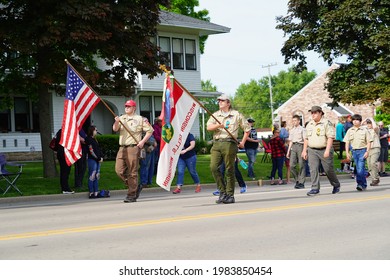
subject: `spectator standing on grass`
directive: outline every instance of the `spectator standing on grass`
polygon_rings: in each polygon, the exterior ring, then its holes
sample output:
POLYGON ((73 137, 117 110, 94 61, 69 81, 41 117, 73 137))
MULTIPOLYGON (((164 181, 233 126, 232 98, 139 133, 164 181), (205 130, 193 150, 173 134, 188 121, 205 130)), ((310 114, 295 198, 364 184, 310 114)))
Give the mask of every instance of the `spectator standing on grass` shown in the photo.
POLYGON ((89 175, 88 179, 89 197, 90 199, 98 197, 99 188, 100 170, 100 166, 103 161, 103 154, 96 139, 97 131, 96 126, 90 126, 88 129, 87 136, 85 142, 88 148, 88 154, 87 158, 88 166, 88 171, 89 175))
POLYGON ((381 122, 378 122, 379 130, 379 137, 380 141, 381 149, 379 160, 379 168, 380 176, 388 176, 388 175, 385 170, 386 166, 386 164, 388 161, 388 156, 389 142, 388 144, 389 133, 388 128, 384 127, 384 125, 383 121, 379 121, 381 122))
POLYGON ((271 173, 271 185, 275 185, 277 184, 281 185, 284 184, 283 179, 283 166, 287 150, 283 140, 279 137, 280 132, 278 129, 274 129, 273 134, 273 136, 269 142, 269 145, 271 149, 272 168, 271 173), (277 183, 275 179, 276 169, 278 172, 278 181, 277 183))
POLYGON ((251 118, 247 120, 251 128, 249 135, 246 142, 245 143, 245 151, 248 158, 248 177, 253 180, 257 179, 254 177, 256 177, 254 173, 254 164, 256 161, 257 153, 259 145, 260 140, 257 137, 257 132, 255 128, 254 127, 255 120, 251 118))

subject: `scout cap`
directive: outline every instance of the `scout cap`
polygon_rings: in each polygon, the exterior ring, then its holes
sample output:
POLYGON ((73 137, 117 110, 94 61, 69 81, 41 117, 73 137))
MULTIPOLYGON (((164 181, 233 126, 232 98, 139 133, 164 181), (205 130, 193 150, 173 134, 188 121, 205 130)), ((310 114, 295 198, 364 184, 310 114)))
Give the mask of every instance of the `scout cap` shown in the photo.
POLYGON ((128 100, 127 102, 126 100, 125 106, 131 107, 135 107, 136 106, 136 102, 133 100, 128 100))
POLYGON ((250 118, 247 120, 249 123, 254 123, 256 121, 254 119, 250 118))
POLYGON ((321 107, 319 106, 312 106, 310 110, 308 111, 311 112, 322 112, 323 114, 323 111, 321 107))

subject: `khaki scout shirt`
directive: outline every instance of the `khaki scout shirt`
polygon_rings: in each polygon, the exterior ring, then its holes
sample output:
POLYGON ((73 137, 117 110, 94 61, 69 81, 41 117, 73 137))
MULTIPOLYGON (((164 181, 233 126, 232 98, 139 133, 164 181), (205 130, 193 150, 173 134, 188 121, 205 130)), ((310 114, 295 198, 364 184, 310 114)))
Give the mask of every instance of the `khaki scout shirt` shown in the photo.
POLYGON ((147 119, 141 116, 137 115, 127 116, 129 115, 125 114, 120 116, 120 120, 130 131, 134 138, 128 133, 121 123, 119 123, 119 134, 120 132, 119 141, 119 145, 122 146, 135 145, 142 140, 142 133, 152 132, 154 131, 147 119), (133 139, 136 138, 137 142, 133 139))
POLYGON ((366 148, 368 143, 372 142, 372 137, 368 131, 365 127, 356 127, 354 126, 349 129, 348 130, 343 140, 343 142, 348 143, 346 144, 351 144, 353 150, 366 148))
POLYGON ((369 129, 367 127, 367 129, 369 132, 372 138, 371 148, 381 148, 379 137, 379 130, 377 133, 373 128, 369 129))
POLYGON ((300 126, 294 127, 292 128, 289 133, 289 138, 287 139, 293 143, 298 143, 303 144, 304 142, 305 134, 306 134, 305 130, 302 126, 298 125, 300 126))
POLYGON ((323 118, 317 123, 313 120, 312 120, 307 124, 306 129, 306 138, 308 141, 308 147, 315 148, 326 148, 328 138, 335 138, 335 129, 332 123, 328 120, 324 118, 323 118))
MULTIPOLYGON (((245 132, 249 132, 252 128, 242 114, 235 110, 231 110, 225 113, 221 109, 213 114, 214 117, 227 128, 228 131, 237 139, 239 126, 245 132)), ((223 139, 227 139, 232 138, 224 128, 220 128, 214 131, 213 139, 216 140, 223 139)), ((206 125, 212 124, 216 124, 218 122, 212 117, 210 117, 206 125)))

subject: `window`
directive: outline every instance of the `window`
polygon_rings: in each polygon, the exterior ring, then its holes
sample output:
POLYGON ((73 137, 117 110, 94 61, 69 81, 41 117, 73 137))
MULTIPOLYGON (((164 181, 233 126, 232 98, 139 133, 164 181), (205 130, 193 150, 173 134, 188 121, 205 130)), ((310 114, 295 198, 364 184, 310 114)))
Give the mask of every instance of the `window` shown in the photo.
POLYGON ((196 64, 196 47, 195 40, 187 40, 186 38, 185 43, 185 54, 186 66, 186 70, 195 70, 197 69, 196 64))
POLYGON ((170 67, 171 65, 171 51, 170 38, 166 37, 159 37, 159 42, 160 52, 159 57, 160 55, 160 63, 170 67))
POLYGON ((183 39, 174 38, 172 39, 173 53, 173 68, 176 69, 184 69, 184 60, 183 43, 183 39))
POLYGON ((10 111, 11 110, 8 109, 0 111, 0 133, 5 133, 11 131, 11 122, 10 115, 11 117, 10 111))
POLYGON ((38 104, 33 102, 28 99, 24 97, 14 97, 13 100, 14 106, 10 109, 0 110, 0 133, 13 132, 39 132, 39 111, 38 104))
POLYGON ((148 119, 149 122, 152 122, 152 97, 150 96, 141 96, 139 100, 140 115, 148 119))
POLYGON ((154 99, 154 117, 156 118, 160 116, 161 115, 162 107, 162 97, 160 96, 155 96, 154 99))
POLYGON ((29 105, 28 101, 24 98, 19 97, 15 97, 14 100, 14 104, 15 124, 15 131, 20 131, 25 132, 29 131, 30 127, 30 118, 29 105))

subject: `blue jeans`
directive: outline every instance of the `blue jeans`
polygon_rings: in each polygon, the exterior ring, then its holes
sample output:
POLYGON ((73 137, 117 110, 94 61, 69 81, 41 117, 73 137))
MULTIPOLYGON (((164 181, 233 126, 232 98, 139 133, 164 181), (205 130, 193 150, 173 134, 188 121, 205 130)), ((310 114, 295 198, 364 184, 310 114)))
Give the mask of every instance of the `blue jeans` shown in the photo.
POLYGON ((140 184, 145 185, 147 185, 149 180, 149 175, 151 167, 152 152, 150 153, 146 153, 146 154, 145 158, 140 160, 140 184))
POLYGON ((276 158, 272 158, 272 163, 271 178, 272 180, 276 178, 275 177, 276 170, 278 170, 278 175, 279 179, 282 179, 283 177, 283 171, 284 157, 278 157, 276 158))
POLYGON ((98 182, 100 178, 100 163, 93 159, 88 158, 88 172, 89 170, 88 185, 89 191, 90 193, 97 192, 98 192, 98 182))
POLYGON ((200 184, 200 180, 196 170, 196 165, 197 159, 196 155, 193 156, 187 159, 183 159, 179 156, 177 167, 177 172, 178 170, 177 177, 177 184, 178 186, 182 186, 184 182, 184 173, 187 166, 187 168, 195 184, 200 184))
POLYGON ((254 170, 254 164, 256 160, 257 150, 258 149, 246 149, 246 154, 248 158, 248 177, 253 178, 255 177, 254 170))
POLYGON ((152 184, 155 168, 155 162, 156 164, 155 157, 155 153, 153 150, 150 154, 150 162, 148 170, 148 174, 147 185, 151 185, 152 184))
POLYGON ((366 147, 362 149, 356 150, 352 150, 352 155, 354 159, 356 172, 356 179, 357 185, 359 185, 365 188, 367 187, 366 173, 365 170, 365 160, 364 155, 366 151, 366 147))

